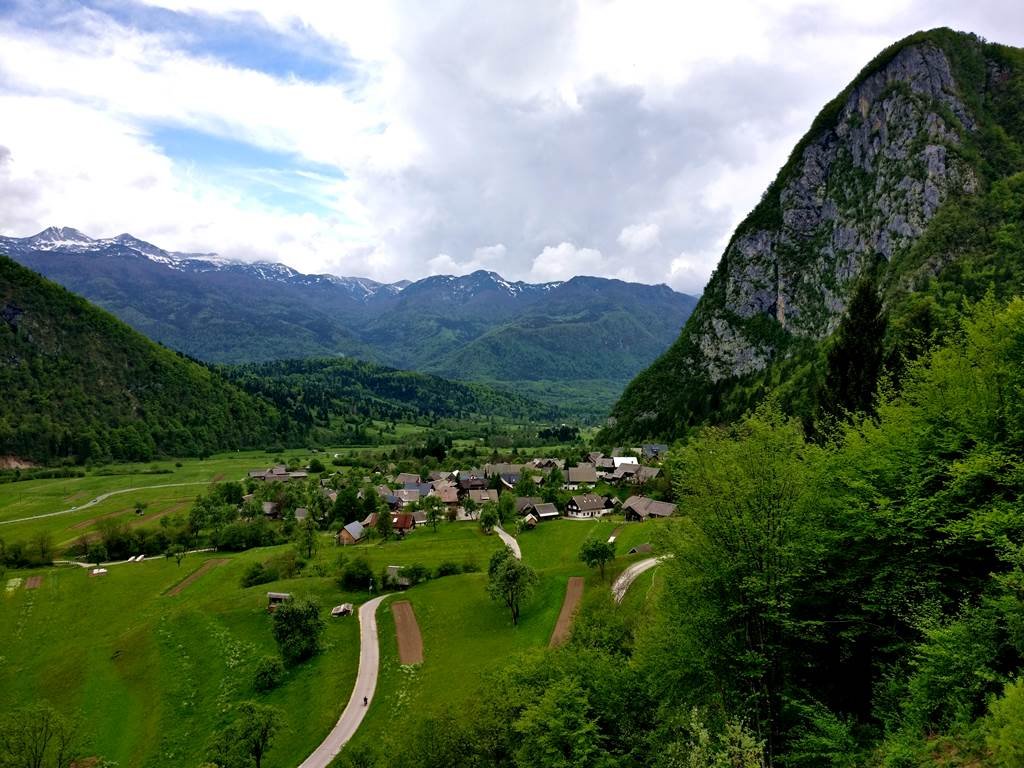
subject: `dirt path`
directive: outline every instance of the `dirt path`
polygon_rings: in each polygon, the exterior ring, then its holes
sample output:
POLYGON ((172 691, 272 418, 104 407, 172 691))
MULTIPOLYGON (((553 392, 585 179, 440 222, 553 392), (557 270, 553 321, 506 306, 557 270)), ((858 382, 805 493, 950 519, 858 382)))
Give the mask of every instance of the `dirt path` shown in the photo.
POLYGON ((390 595, 382 595, 363 604, 359 609, 360 635, 360 652, 357 678, 350 698, 337 723, 325 739, 303 763, 298 768, 326 768, 355 733, 364 718, 374 694, 379 670, 379 652, 376 610, 378 605, 390 595))
POLYGON ((411 604, 407 601, 401 601, 392 604, 391 608, 395 622, 399 658, 401 665, 422 664, 424 659, 422 636, 411 604))
POLYGON ((81 530, 92 526, 103 520, 125 514, 133 510, 134 506, 121 509, 81 521, 72 525, 70 530, 81 530))
POLYGON ((584 577, 570 577, 567 584, 566 593, 558 619, 549 642, 550 647, 559 646, 568 640, 574 615, 582 598, 585 582, 584 577))
POLYGON ((195 481, 191 482, 153 485, 121 489, 102 494, 79 506, 55 512, 45 513, 22 518, 0 521, 0 525, 19 523, 68 514, 80 511, 96 505, 115 495, 154 489, 203 485, 209 485, 211 481, 195 481))
POLYGON ((222 564, 229 561, 223 558, 208 559, 194 571, 170 589, 166 594, 169 596, 176 596, 187 587, 202 577, 205 573, 222 564))
POLYGON ((42 583, 42 576, 36 575, 38 576, 32 576, 27 578, 23 587, 27 590, 32 590, 36 589, 40 587, 42 583))
POLYGON ((624 526, 617 526, 613 531, 608 540, 609 543, 614 543, 617 539, 619 534, 624 526))
POLYGON ((494 529, 502 540, 512 551, 516 559, 521 560, 522 558, 520 547, 518 542, 514 537, 509 534, 499 525, 494 529))
POLYGON ((617 603, 621 603, 626 593, 633 582, 644 572, 656 566, 666 558, 664 556, 650 558, 639 561, 632 564, 624 570, 612 585, 611 589, 614 601, 617 603))

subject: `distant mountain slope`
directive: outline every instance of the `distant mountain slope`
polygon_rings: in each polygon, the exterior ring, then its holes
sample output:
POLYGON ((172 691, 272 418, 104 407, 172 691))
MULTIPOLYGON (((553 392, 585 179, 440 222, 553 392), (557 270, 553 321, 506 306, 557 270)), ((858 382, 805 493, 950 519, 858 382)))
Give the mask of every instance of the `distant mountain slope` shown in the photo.
POLYGON ((114 317, 5 257, 0 256, 0 453, 40 462, 72 457, 82 461, 110 459, 147 460, 157 455, 192 455, 218 450, 263 446, 297 434, 267 402, 248 395, 212 371, 146 339, 114 317))
POLYGON ((473 383, 462 383, 411 371, 394 369, 349 359, 331 358, 265 362, 218 368, 226 377, 248 392, 266 399, 297 422, 307 426, 328 421, 331 416, 373 418, 391 421, 422 422, 439 418, 485 418, 496 416, 526 421, 556 418, 556 411, 533 400, 473 383))
POLYGON ((665 286, 647 286, 600 278, 584 278, 538 285, 507 281, 494 272, 478 271, 466 276, 437 276, 385 285, 367 279, 301 274, 281 264, 229 262, 214 255, 171 253, 126 234, 98 241, 70 228, 51 228, 28 238, 0 237, 0 251, 103 306, 145 334, 173 348, 208 362, 235 363, 346 355, 400 368, 423 370, 461 379, 501 382, 515 389, 524 381, 575 382, 585 378, 597 401, 587 412, 600 413, 612 404, 607 393, 614 393, 672 342, 696 301, 665 286))
POLYGON ((773 388, 793 411, 810 417, 824 385, 828 352, 854 293, 862 286, 884 298, 889 330, 877 343, 892 366, 946 329, 963 299, 977 298, 990 287, 1003 294, 1022 290, 1020 198, 1021 179, 1012 175, 1024 169, 1024 51, 988 43, 969 35, 942 29, 915 34, 879 54, 848 87, 822 110, 758 205, 738 227, 692 316, 674 346, 631 383, 614 409, 615 425, 608 438, 678 436, 695 423, 732 420, 773 388), (1001 258, 983 255, 986 247, 1001 252, 1001 258))

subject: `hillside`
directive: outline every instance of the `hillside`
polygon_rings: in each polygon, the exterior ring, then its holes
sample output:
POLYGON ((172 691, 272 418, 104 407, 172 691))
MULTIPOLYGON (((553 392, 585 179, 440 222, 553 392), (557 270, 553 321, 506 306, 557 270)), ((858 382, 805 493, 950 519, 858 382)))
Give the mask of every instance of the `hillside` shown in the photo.
POLYGON ((479 271, 463 276, 433 276, 409 283, 380 284, 368 279, 302 274, 282 264, 230 262, 210 254, 186 254, 167 251, 128 235, 96 240, 70 228, 50 228, 29 238, 0 237, 0 244, 13 258, 104 307, 147 336, 203 361, 232 364, 312 357, 352 356, 394 367, 426 371, 452 378, 498 383, 560 406, 565 398, 545 394, 565 382, 581 389, 586 414, 603 416, 625 384, 670 345, 697 301, 667 288, 591 277, 541 284, 508 281, 493 272, 479 271))
POLYGON ((479 384, 457 382, 426 374, 394 369, 345 358, 322 358, 258 363, 218 368, 226 377, 248 392, 266 399, 298 423, 309 426, 326 423, 333 417, 420 422, 441 418, 463 419, 498 415, 523 421, 557 418, 554 410, 521 396, 496 390, 479 384))
POLYGON ((115 459, 148 460, 157 455, 194 455, 219 450, 268 445, 297 432, 270 405, 239 390, 212 371, 146 339, 109 314, 0 255, 0 389, 3 393, 3 409, 0 413, 0 454, 38 462, 73 458, 81 461, 115 459))
POLYGON ((773 388, 788 409, 810 419, 829 397, 827 379, 839 380, 843 369, 861 361, 845 359, 836 332, 848 318, 847 310, 857 290, 884 300, 878 319, 887 329, 866 354, 885 360, 889 371, 900 369, 903 357, 916 355, 951 328, 963 300, 978 300, 989 288, 1006 297, 1024 289, 1019 224, 1022 179, 1013 175, 1024 169, 1024 52, 943 28, 913 35, 883 51, 818 116, 760 202, 736 230, 692 316, 674 345, 631 383, 615 407, 610 437, 677 436, 696 423, 734 419, 773 388))

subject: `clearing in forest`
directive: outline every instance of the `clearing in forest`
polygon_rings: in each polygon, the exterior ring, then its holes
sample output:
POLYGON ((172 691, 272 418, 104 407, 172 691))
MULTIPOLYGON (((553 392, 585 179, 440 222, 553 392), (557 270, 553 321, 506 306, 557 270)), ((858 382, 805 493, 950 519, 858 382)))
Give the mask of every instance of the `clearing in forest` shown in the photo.
POLYGON ((554 647, 562 644, 568 639, 574 615, 583 595, 585 582, 584 578, 576 576, 569 579, 563 604, 556 624, 549 642, 549 646, 554 647))
POLYGON ((399 659, 402 665, 420 664, 424 661, 422 636, 411 604, 407 601, 392 603, 391 608, 395 622, 399 659))

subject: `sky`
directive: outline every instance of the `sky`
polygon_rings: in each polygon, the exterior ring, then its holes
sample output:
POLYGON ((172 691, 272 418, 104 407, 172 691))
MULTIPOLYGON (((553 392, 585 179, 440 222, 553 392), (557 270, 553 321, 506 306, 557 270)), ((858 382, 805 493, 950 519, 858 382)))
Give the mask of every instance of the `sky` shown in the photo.
POLYGON ((387 281, 491 269, 509 279, 539 282, 591 274, 700 292, 736 225, 757 201, 815 115, 881 48, 919 29, 948 26, 1024 47, 1024 4, 1017 0, 722 0, 713 3, 620 0, 482 2, 344 2, 340 0, 0 0, 0 234, 25 237, 51 225, 75 227, 96 238, 128 232, 170 250, 283 262, 303 272, 358 276, 387 281))

